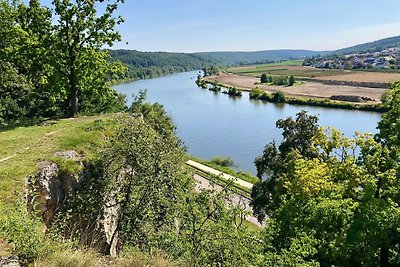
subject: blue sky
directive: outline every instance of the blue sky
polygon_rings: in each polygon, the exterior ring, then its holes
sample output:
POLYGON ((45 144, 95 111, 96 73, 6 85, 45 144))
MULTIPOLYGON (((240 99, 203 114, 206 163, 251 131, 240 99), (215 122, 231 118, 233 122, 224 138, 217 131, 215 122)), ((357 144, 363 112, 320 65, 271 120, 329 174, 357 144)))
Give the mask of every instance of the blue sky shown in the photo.
MULTIPOLYGON (((392 36, 400 35, 400 0, 281 0, 277 1, 269 0, 217 0, 126 0, 124 4, 120 6, 118 13, 124 17, 125 23, 118 28, 123 37, 123 42, 116 44, 114 48, 134 49, 142 51, 162 51, 185 52, 214 51, 247 51, 277 49, 294 49, 331 50, 392 36)), ((52 0, 42 0, 42 4, 48 4, 52 0)))

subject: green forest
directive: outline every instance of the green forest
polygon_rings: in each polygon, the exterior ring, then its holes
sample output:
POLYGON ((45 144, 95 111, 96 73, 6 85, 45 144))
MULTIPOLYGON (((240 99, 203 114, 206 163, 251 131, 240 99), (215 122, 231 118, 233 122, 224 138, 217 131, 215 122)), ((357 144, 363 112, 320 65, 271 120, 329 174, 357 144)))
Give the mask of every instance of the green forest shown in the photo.
POLYGON ((151 104, 146 101, 146 91, 141 91, 130 106, 126 106, 125 99, 109 86, 111 81, 129 78, 147 78, 174 72, 215 65, 215 59, 207 56, 161 53, 154 59, 151 54, 120 50, 103 50, 104 45, 111 46, 122 38, 115 28, 124 20, 115 14, 123 0, 53 0, 51 8, 41 6, 39 0, 30 0, 28 5, 18 1, 0 0, 0 166, 0 256, 16 255, 21 266, 304 266, 400 266, 400 82, 392 83, 384 99, 385 111, 377 127, 378 134, 357 133, 353 140, 333 128, 323 128, 318 123, 319 118, 301 110, 295 117, 282 118, 275 123, 282 132, 282 141, 266 143, 263 153, 254 160, 258 178, 251 192, 251 206, 262 227, 246 222, 247 210, 231 201, 237 190, 229 182, 219 190, 197 188, 193 178, 195 171, 185 164, 189 157, 184 143, 177 135, 173 119, 159 103, 151 104), (48 203, 38 189, 51 190, 52 186, 60 188, 55 202, 48 203), (49 177, 50 186, 37 181, 41 176, 49 177), (60 159, 60 151, 70 153, 60 159))
POLYGON ((133 50, 109 50, 112 61, 117 61, 123 63, 128 69, 126 73, 126 79, 143 79, 157 77, 172 73, 197 70, 207 67, 226 64, 225 61, 206 55, 179 53, 157 52, 141 52, 133 50))

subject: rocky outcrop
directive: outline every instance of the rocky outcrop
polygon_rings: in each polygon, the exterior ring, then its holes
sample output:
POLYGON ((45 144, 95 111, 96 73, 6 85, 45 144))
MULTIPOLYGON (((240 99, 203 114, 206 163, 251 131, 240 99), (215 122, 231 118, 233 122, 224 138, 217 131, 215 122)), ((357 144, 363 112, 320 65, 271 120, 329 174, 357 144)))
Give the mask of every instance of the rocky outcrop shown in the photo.
POLYGON ((54 153, 54 156, 60 157, 66 159, 77 161, 79 161, 81 159, 81 155, 79 154, 74 150, 70 150, 66 151, 58 152, 54 153))
MULTIPOLYGON (((35 214, 43 219, 44 223, 49 226, 54 218, 56 211, 62 204, 67 196, 77 189, 78 181, 77 176, 61 170, 56 163, 48 161, 42 161, 37 163, 37 169, 36 173, 26 178, 26 199, 28 212, 35 214)), ((67 156, 73 155, 75 157, 76 155, 72 153, 68 153, 67 156)))
POLYGON ((20 267, 19 261, 18 257, 14 256, 9 256, 11 257, 0 257, 0 267, 20 267))
MULTIPOLYGON (((84 169, 80 174, 76 175, 63 171, 56 163, 49 161, 42 161, 37 163, 37 171, 26 179, 27 190, 26 197, 28 211, 42 218, 43 222, 49 227, 55 216, 57 211, 62 211, 61 207, 66 199, 73 196, 79 186, 84 187, 88 185, 86 178, 84 169)), ((119 233, 121 213, 121 208, 125 200, 123 200, 119 197, 124 190, 125 182, 117 183, 102 197, 103 204, 97 218, 91 218, 95 221, 90 221, 90 227, 83 225, 83 228, 79 228, 79 223, 81 216, 85 217, 85 214, 79 214, 76 218, 72 215, 71 228, 78 227, 86 237, 87 240, 99 245, 108 253, 112 256, 117 256, 121 243, 119 233)), ((65 159, 79 161, 80 155, 74 151, 56 152, 54 155, 65 159)), ((125 181, 131 179, 134 173, 131 167, 119 171, 119 175, 116 181, 125 181)), ((83 190, 86 194, 83 199, 89 194, 100 194, 96 191, 91 192, 83 190)))
MULTIPOLYGON (((113 192, 111 192, 104 198, 105 205, 103 211, 103 220, 102 225, 106 238, 107 243, 109 246, 109 254, 114 257, 118 255, 120 247, 120 242, 118 228, 120 221, 120 215, 122 202, 118 202, 117 195, 124 189, 122 185, 118 185, 113 192)), ((131 177, 135 174, 131 167, 121 171, 119 175, 118 180, 122 180, 127 179, 124 177, 131 177)))

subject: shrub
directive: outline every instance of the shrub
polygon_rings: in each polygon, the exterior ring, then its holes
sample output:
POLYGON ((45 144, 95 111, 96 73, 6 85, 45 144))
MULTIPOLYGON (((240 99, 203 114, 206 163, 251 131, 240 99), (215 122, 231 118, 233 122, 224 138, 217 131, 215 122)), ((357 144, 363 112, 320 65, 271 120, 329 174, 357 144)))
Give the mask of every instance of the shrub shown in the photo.
POLYGON ((229 157, 225 157, 217 156, 211 159, 211 162, 220 166, 229 167, 235 167, 237 166, 233 160, 229 157))
POLYGON ((268 78, 267 74, 264 73, 262 74, 260 79, 261 83, 265 83, 268 82, 268 78))
POLYGON ((4 211, 5 210, 0 210, 0 235, 6 242, 12 246, 14 254, 18 256, 21 263, 26 264, 33 262, 38 257, 47 254, 50 250, 50 241, 45 236, 43 232, 40 228, 40 224, 28 216, 22 206, 24 204, 18 204, 17 209, 4 211))
POLYGON ((235 87, 230 87, 227 93, 228 95, 235 96, 242 96, 242 92, 238 89, 235 87))
POLYGON ((264 92, 262 89, 258 88, 255 88, 251 90, 249 94, 250 99, 259 99, 260 97, 264 92))
POLYGON ((293 86, 295 82, 295 79, 293 75, 292 75, 288 78, 288 82, 287 85, 289 86, 293 86))
POLYGON ((278 103, 284 103, 286 99, 285 100, 285 95, 283 91, 277 91, 272 94, 272 101, 278 103))

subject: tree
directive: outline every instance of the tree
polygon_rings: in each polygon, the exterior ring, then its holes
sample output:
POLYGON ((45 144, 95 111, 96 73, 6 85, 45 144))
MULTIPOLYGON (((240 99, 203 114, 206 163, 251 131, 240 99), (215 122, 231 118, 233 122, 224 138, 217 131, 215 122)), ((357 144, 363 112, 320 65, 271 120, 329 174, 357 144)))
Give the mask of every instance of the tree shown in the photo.
POLYGON ((105 87, 103 79, 93 79, 88 82, 85 78, 89 74, 94 75, 100 72, 106 72, 114 69, 117 73, 121 70, 116 66, 108 64, 104 66, 96 63, 94 70, 90 64, 93 57, 98 58, 102 61, 106 56, 106 52, 99 52, 104 45, 112 46, 114 41, 120 41, 121 37, 119 33, 115 31, 115 26, 119 24, 123 21, 121 17, 115 18, 113 15, 117 8, 119 3, 123 3, 124 0, 107 1, 97 0, 78 0, 74 2, 70 0, 53 0, 53 4, 55 9, 55 14, 58 18, 58 23, 54 26, 55 28, 53 43, 53 56, 52 60, 56 69, 61 76, 60 79, 64 84, 68 92, 68 98, 70 102, 71 114, 73 116, 77 114, 79 110, 78 100, 83 90, 91 91, 98 86, 97 82, 103 83, 101 87, 105 87), (97 10, 103 3, 107 3, 103 7, 105 11, 100 15, 97 10))
POLYGON ((286 85, 290 86, 293 86, 295 82, 295 79, 293 75, 291 75, 288 79, 288 84, 286 85))
POLYGON ((272 93, 272 101, 276 103, 284 103, 285 101, 285 96, 284 92, 279 90, 279 91, 272 93))
POLYGON ((306 111, 302 111, 297 114, 295 121, 290 117, 284 120, 278 120, 276 124, 277 128, 283 129, 283 140, 279 147, 273 142, 265 146, 263 154, 255 159, 255 163, 257 171, 257 175, 260 179, 260 182, 254 186, 251 194, 252 198, 252 204, 255 214, 261 222, 268 215, 272 215, 275 209, 279 207, 280 202, 279 195, 285 191, 284 185, 279 182, 289 167, 291 159, 301 155, 310 159, 314 158, 318 155, 313 147, 313 138, 318 132, 318 118, 315 116, 308 115, 306 111))
POLYGON ((268 82, 268 78, 267 74, 264 73, 262 74, 260 79, 261 83, 265 83, 268 82))
POLYGON ((378 125, 379 132, 377 135, 378 140, 385 144, 389 146, 395 146, 400 147, 400 82, 390 84, 390 88, 385 94, 383 100, 383 104, 388 108, 388 112, 384 114, 381 120, 378 125))
MULTIPOLYGON (((316 118, 308 118, 303 115, 297 117, 303 117, 301 124, 289 119, 280 122, 280 126, 284 126, 283 141, 278 149, 274 143, 267 146, 262 157, 256 159, 257 170, 267 178, 255 186, 252 193, 255 212, 262 220, 265 213, 269 215, 265 247, 281 259, 285 259, 287 251, 294 246, 304 251, 300 259, 318 263, 322 266, 397 266, 400 262, 400 256, 398 252, 400 241, 399 223, 400 219, 399 202, 400 157, 397 145, 387 141, 399 132, 392 133, 388 139, 382 139, 381 143, 368 134, 358 134, 354 140, 350 140, 337 130, 319 128, 316 123, 316 118), (301 243, 298 247, 299 239, 301 243)), ((380 131, 396 124, 380 124, 380 131)), ((392 117, 384 115, 384 120, 392 117)))

